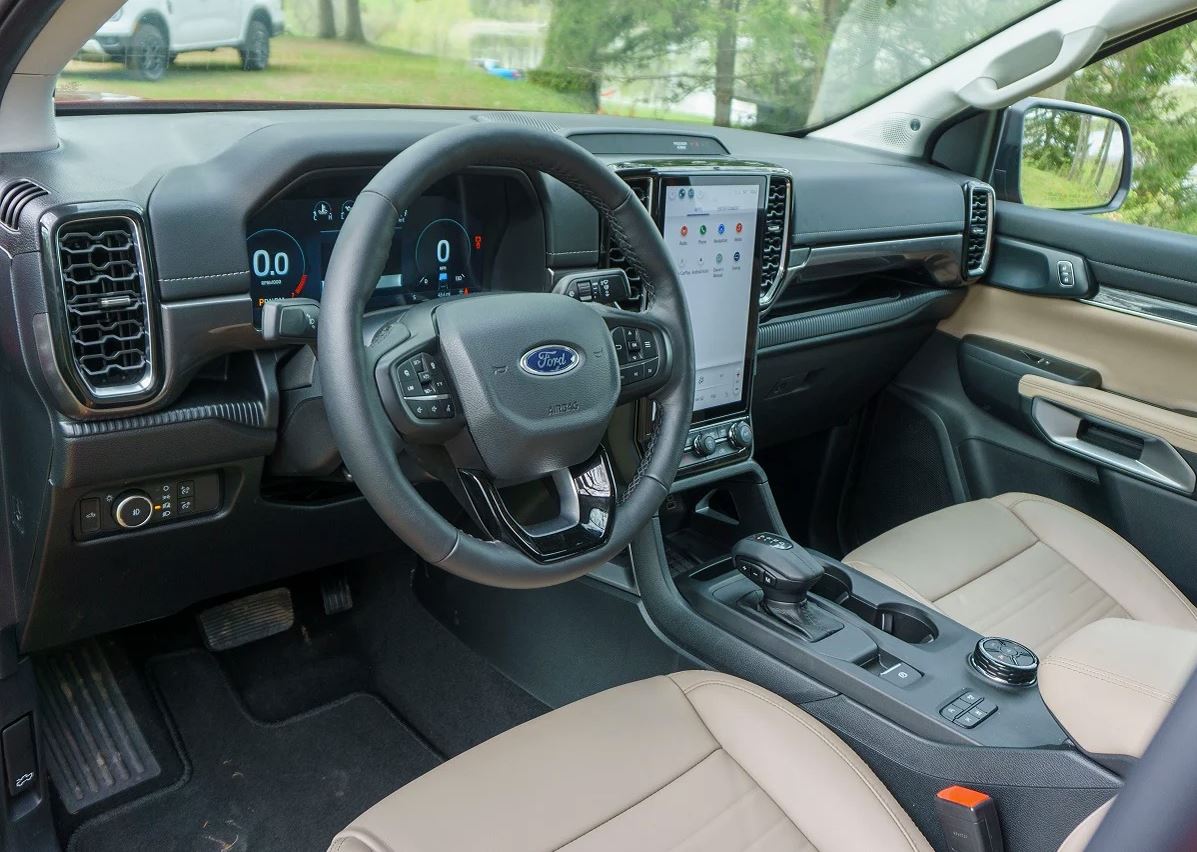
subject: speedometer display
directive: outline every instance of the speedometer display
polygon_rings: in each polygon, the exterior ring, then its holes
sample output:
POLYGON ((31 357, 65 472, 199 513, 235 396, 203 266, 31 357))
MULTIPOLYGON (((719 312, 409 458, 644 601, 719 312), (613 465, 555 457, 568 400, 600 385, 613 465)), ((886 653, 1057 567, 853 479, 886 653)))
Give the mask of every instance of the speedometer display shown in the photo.
MULTIPOLYGON (((467 174, 449 178, 433 186, 399 217, 390 252, 367 310, 474 293, 487 287, 488 271, 494 262, 497 239, 505 226, 504 179, 496 175, 467 174)), ((358 173, 351 177, 314 177, 271 203, 250 219, 247 240, 255 325, 260 328, 261 310, 266 301, 299 297, 321 299, 330 258, 341 228, 368 176, 358 173)))
POLYGON ((308 276, 305 254, 299 242, 288 232, 273 228, 266 228, 253 232, 247 239, 252 281, 258 293, 256 305, 259 309, 266 300, 304 296, 319 298, 318 292, 314 297, 308 290, 308 276))

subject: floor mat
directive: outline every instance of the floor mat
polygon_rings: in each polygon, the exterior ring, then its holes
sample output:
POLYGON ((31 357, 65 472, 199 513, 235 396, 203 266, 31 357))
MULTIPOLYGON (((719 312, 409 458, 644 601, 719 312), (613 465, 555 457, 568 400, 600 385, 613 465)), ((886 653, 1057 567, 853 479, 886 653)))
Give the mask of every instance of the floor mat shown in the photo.
POLYGON ((440 758, 377 697, 358 693, 281 723, 263 724, 248 716, 213 656, 200 650, 160 657, 150 662, 150 672, 188 758, 188 770, 177 785, 99 816, 79 828, 70 839, 69 852, 100 852, 135 849, 163 852, 323 852, 334 834, 367 808, 438 763, 440 758))

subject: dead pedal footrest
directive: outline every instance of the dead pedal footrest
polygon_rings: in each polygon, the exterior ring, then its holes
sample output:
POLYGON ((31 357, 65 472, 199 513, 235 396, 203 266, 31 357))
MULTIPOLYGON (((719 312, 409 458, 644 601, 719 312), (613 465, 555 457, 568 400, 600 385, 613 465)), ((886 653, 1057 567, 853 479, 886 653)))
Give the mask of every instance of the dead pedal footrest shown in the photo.
POLYGON ((290 591, 283 587, 243 597, 202 611, 198 617, 206 647, 214 651, 224 651, 281 633, 291 628, 294 622, 294 613, 290 591))
POLYGON ((161 769, 128 705, 102 646, 94 639, 40 658, 36 666, 43 745, 49 776, 67 811, 72 814, 160 775, 161 769))

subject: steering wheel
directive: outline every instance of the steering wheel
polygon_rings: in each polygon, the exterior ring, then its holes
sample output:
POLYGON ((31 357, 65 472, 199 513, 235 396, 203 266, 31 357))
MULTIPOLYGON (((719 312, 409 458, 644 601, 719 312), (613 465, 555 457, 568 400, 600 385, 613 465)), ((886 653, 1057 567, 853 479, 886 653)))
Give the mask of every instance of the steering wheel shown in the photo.
POLYGON ((662 237, 642 204, 612 170, 574 142, 533 128, 469 125, 440 131, 410 146, 388 163, 358 196, 336 242, 326 274, 318 332, 319 364, 328 419, 348 472, 385 523, 426 562, 478 583, 511 588, 540 587, 573 579, 611 560, 650 521, 674 480, 690 424, 694 381, 693 344, 684 297, 662 237), (497 292, 423 302, 396 314, 366 338, 362 319, 390 251, 399 217, 436 181, 474 165, 543 171, 574 189, 596 208, 643 282, 646 307, 636 313, 551 293, 497 292), (654 399, 657 412, 652 436, 627 487, 619 488, 603 438, 616 405, 638 398, 654 399), (488 538, 475 536, 453 525, 423 499, 400 468, 398 452, 407 451, 448 486, 488 538), (503 493, 505 486, 550 478, 557 492, 558 514, 549 520, 521 521, 503 493), (617 346, 635 348, 638 360, 622 368, 617 346))

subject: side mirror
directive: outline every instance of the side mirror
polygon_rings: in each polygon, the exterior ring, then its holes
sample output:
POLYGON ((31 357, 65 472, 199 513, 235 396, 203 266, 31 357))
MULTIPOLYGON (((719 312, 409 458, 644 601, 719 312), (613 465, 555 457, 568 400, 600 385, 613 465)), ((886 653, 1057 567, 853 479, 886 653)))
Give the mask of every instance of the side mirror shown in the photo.
POLYGON ((1132 150, 1130 129, 1126 120, 1117 114, 1080 104, 1029 97, 1005 110, 991 181, 998 198, 1043 208, 1090 213, 1111 212, 1121 207, 1131 186, 1132 150))

